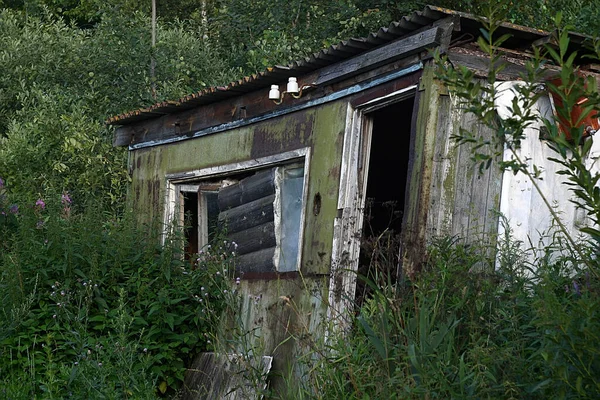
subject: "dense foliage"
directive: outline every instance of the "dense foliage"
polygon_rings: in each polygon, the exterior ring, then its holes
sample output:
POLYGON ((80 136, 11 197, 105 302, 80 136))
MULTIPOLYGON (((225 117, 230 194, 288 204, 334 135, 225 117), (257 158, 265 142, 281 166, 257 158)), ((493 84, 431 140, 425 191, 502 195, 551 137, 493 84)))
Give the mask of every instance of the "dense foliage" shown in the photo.
POLYGON ((185 367, 197 353, 211 348, 210 339, 225 304, 223 300, 230 283, 232 252, 223 243, 208 250, 193 264, 181 258, 177 237, 169 238, 162 247, 159 238, 160 227, 137 226, 130 214, 115 220, 100 207, 89 207, 83 212, 73 213, 77 200, 67 193, 46 195, 32 203, 17 202, 3 181, 0 185, 0 347, 0 398, 136 398, 145 399, 153 397, 156 390, 172 392, 181 385, 185 367))
POLYGON ((338 335, 328 341, 310 345, 323 358, 310 354, 300 360, 301 371, 310 371, 301 380, 289 379, 289 392, 282 395, 281 399, 413 399, 472 399, 491 398, 498 399, 597 398, 600 394, 600 352, 598 346, 600 327, 598 293, 600 282, 588 273, 572 274, 572 259, 558 258, 551 262, 541 259, 532 264, 526 261, 519 244, 512 241, 508 235, 499 242, 499 267, 488 248, 461 245, 458 239, 441 239, 432 245, 429 263, 416 280, 396 287, 387 286, 385 280, 369 283, 375 292, 354 320, 351 335, 338 335))
MULTIPOLYGON (((209 347, 209 332, 224 305, 224 289, 231 283, 222 277, 229 261, 221 259, 222 253, 208 253, 193 270, 179 256, 177 242, 161 247, 152 227, 138 226, 124 210, 127 183, 126 150, 111 147, 113 130, 102 123, 106 117, 226 82, 275 64, 285 64, 348 37, 364 35, 432 2, 385 0, 191 0, 157 1, 159 21, 156 48, 150 46, 150 1, 143 0, 0 0, 0 251, 0 396, 11 398, 151 398, 157 391, 172 390, 181 383, 183 367, 194 353, 209 347), (156 59, 156 76, 150 76, 151 58, 156 59)), ((599 336, 597 262, 587 246, 574 245, 564 236, 562 241, 578 251, 572 258, 543 257, 537 262, 535 280, 521 272, 528 267, 508 238, 500 252, 503 267, 496 271, 489 249, 466 248, 443 239, 434 246, 430 266, 419 279, 393 291, 371 285, 372 296, 360 311, 351 336, 335 337, 303 360, 312 372, 300 387, 290 379, 290 398, 458 398, 591 397, 598 396, 599 336), (572 269, 585 259, 586 268, 572 269)), ((498 4, 509 22, 553 30, 552 15, 562 9, 563 20, 585 34, 600 33, 600 0, 529 0, 498 4)), ((599 221, 600 208, 594 177, 585 174, 577 157, 562 158, 565 173, 580 190, 581 205, 599 221)), ((490 3, 470 0, 441 0, 433 4, 484 15, 490 3)), ((558 154, 577 154, 577 146, 562 141, 549 121, 558 154)), ((559 50, 554 62, 568 62, 559 50)), ((600 232, 588 231, 600 243, 600 232)))
POLYGON ((27 16, 4 9, 0 14, 0 35, 3 45, 0 49, 0 70, 5 71, 0 78, 0 174, 13 184, 13 193, 33 199, 41 192, 48 190, 59 192, 67 190, 83 201, 103 202, 112 208, 122 207, 128 178, 125 169, 126 151, 112 148, 112 131, 102 123, 108 116, 150 104, 159 99, 176 98, 205 86, 232 79, 231 71, 202 40, 197 33, 186 31, 184 23, 173 23, 159 26, 160 39, 155 50, 151 52, 149 19, 138 12, 127 16, 117 13, 109 14, 91 30, 79 29, 50 14, 37 17, 27 16), (152 53, 159 65, 154 82, 158 96, 156 100, 151 96, 149 68, 152 53))

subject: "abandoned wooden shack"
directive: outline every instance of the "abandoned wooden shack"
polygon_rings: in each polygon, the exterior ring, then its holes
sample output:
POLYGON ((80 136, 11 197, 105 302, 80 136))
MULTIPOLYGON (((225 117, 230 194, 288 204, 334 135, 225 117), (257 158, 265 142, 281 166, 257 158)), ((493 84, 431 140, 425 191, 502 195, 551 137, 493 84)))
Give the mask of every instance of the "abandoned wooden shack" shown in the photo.
MULTIPOLYGON (((130 195, 133 206, 142 216, 163 218, 166 226, 188 214, 194 227, 187 233, 188 251, 195 254, 210 242, 218 221, 227 225, 227 235, 238 244, 237 264, 242 302, 239 319, 265 356, 273 356, 273 370, 284 373, 313 338, 324 334, 326 324, 342 324, 352 310, 367 198, 377 204, 369 210, 372 233, 376 235, 389 228, 401 234, 401 261, 403 273, 412 273, 426 256, 427 241, 438 235, 456 235, 466 241, 494 238, 500 230, 498 212, 503 213, 511 224, 515 238, 526 243, 539 243, 552 228, 552 221, 527 178, 491 168, 481 172, 471 160, 468 146, 456 147, 449 137, 460 128, 478 129, 481 136, 493 134, 476 125, 474 116, 464 113, 442 83, 436 79, 431 49, 447 54, 451 63, 468 67, 481 77, 486 76, 488 61, 475 43, 482 27, 476 16, 429 6, 365 38, 350 39, 290 65, 274 67, 225 86, 206 89, 172 102, 165 102, 110 118, 107 123, 117 126, 114 145, 129 147, 132 184, 130 195), (392 218, 383 204, 396 204, 392 218)), ((584 222, 556 174, 556 166, 545 160, 551 155, 535 127, 530 127, 521 149, 524 155, 544 166, 544 188, 572 230, 584 222)), ((510 83, 517 80, 534 47, 550 41, 550 33, 504 23, 499 32, 512 35, 504 44, 506 68, 498 79, 510 83)), ((572 34, 572 47, 580 46, 584 38, 572 34)), ((581 67, 594 76, 597 66, 590 65, 581 67)), ((589 167, 600 152, 594 144, 589 167)), ((539 109, 552 108, 548 98, 539 109)))

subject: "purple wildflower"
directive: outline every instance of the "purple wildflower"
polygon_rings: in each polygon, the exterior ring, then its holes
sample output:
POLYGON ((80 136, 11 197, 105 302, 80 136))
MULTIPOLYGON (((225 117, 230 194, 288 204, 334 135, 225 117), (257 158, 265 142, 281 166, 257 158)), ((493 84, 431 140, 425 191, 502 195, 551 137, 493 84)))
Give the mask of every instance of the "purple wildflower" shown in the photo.
POLYGON ((36 201, 35 206, 38 207, 43 210, 43 208, 44 210, 46 205, 42 198, 41 200, 41 198, 36 201))
POLYGON ((578 283, 574 279, 573 283, 573 287, 574 291, 578 296, 581 295, 580 291, 580 287, 578 283))
POLYGON ((589 290, 591 287, 591 281, 589 271, 586 271, 585 275, 586 287, 589 290))
POLYGON ((67 192, 66 191, 63 195, 62 193, 61 200, 62 204, 66 206, 71 204, 72 202, 72 200, 67 192))
POLYGON ((36 225, 36 228, 39 229, 43 227, 44 223, 44 221, 43 220, 39 220, 36 225))
POLYGON ((11 205, 9 209, 12 214, 18 214, 19 210, 19 209, 18 205, 14 204, 12 205, 11 205))
POLYGON ((4 181, 0 176, 0 189, 4 187, 5 183, 4 181))

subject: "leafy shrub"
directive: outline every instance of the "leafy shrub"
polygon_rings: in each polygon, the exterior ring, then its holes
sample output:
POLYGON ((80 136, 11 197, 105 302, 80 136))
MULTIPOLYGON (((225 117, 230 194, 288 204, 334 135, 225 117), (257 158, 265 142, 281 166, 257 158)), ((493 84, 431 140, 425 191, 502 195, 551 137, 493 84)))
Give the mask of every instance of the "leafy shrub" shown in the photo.
POLYGON ((34 201, 41 192, 69 192, 79 199, 78 207, 87 202, 104 203, 105 208, 122 209, 129 177, 126 170, 126 150, 112 148, 113 129, 104 125, 104 120, 110 116, 142 107, 161 100, 178 98, 211 85, 221 84, 233 79, 232 71, 198 32, 186 30, 184 23, 159 24, 156 49, 150 47, 150 19, 140 13, 125 15, 111 9, 106 10, 94 29, 82 29, 68 24, 47 12, 37 17, 2 9, 0 13, 0 70, 5 71, 0 77, 0 176, 13 182, 13 193, 34 201), (156 61, 156 77, 150 77, 150 63, 153 56, 156 61), (156 87, 157 98, 152 97, 152 84, 156 87))

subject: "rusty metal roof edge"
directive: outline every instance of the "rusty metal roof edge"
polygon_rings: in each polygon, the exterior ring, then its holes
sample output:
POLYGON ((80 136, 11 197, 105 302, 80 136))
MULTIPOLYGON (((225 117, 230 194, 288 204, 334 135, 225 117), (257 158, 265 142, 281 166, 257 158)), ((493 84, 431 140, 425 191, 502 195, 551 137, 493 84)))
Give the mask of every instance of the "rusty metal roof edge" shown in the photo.
POLYGON ((307 102, 280 109, 250 118, 246 119, 241 119, 234 121, 204 128, 190 135, 172 137, 129 145, 129 150, 134 150, 183 141, 224 131, 230 129, 246 126, 251 124, 294 112, 314 106, 337 100, 338 99, 398 78, 417 71, 423 68, 423 63, 419 62, 405 68, 398 70, 364 83, 359 83, 326 96, 311 100, 307 102))
MULTIPOLYGON (((125 125, 143 120, 145 114, 147 119, 174 112, 173 109, 193 100, 197 103, 201 97, 207 100, 205 104, 210 103, 211 96, 215 100, 222 100, 224 95, 235 96, 255 90, 262 82, 266 86, 273 83, 275 79, 284 79, 300 71, 304 73, 353 57, 361 53, 390 42, 445 17, 454 16, 476 22, 481 22, 482 18, 463 12, 430 5, 421 11, 415 11, 397 21, 392 21, 388 27, 383 27, 363 38, 351 38, 332 45, 310 56, 292 62, 286 66, 279 65, 268 68, 263 71, 247 76, 223 86, 210 87, 185 96, 175 101, 167 101, 159 102, 148 107, 123 113, 109 118, 104 123, 111 125, 125 125), (418 27, 412 30, 408 30, 405 35, 393 33, 396 28, 400 28, 405 22, 418 27), (357 47, 351 44, 356 42, 364 44, 364 48, 357 51, 357 47), (423 20, 430 21, 423 26, 423 20), (222 95, 214 96, 216 92, 222 95), (343 51, 347 48, 347 52, 343 51)), ((543 36, 550 34, 545 31, 502 22, 501 26, 515 31, 543 36)), ((184 109, 189 107, 180 107, 184 109)))
MULTIPOLYGON (((377 32, 371 33, 365 38, 351 38, 332 45, 307 57, 293 62, 286 66, 277 65, 259 73, 244 77, 225 86, 216 86, 216 91, 240 94, 242 88, 247 88, 249 92, 255 88, 254 81, 261 80, 267 81, 273 75, 287 75, 292 76, 300 66, 310 66, 315 70, 323 66, 323 62, 327 65, 350 58, 370 49, 394 40, 400 36, 389 32, 390 28, 395 28, 393 21, 389 26, 380 28, 377 32), (358 52, 355 47, 350 44, 351 41, 365 43, 365 48, 358 52), (347 46, 350 50, 342 55, 334 55, 342 52, 347 46), (234 86, 237 90, 230 90, 234 86)), ((145 108, 127 112, 108 118, 105 123, 113 125, 125 125, 129 123, 138 122, 142 113, 160 113, 166 102, 160 102, 145 108), (136 121, 128 121, 133 118, 136 121)), ((197 101, 199 97, 206 96, 214 92, 214 88, 208 88, 180 98, 174 102, 181 105, 193 98, 197 101)), ((403 17, 402 20, 410 21, 413 16, 422 16, 422 11, 416 11, 407 16, 403 17)), ((438 12, 440 18, 449 13, 442 10, 437 8, 433 11, 438 12)), ((412 22, 422 27, 418 22, 412 22)))

